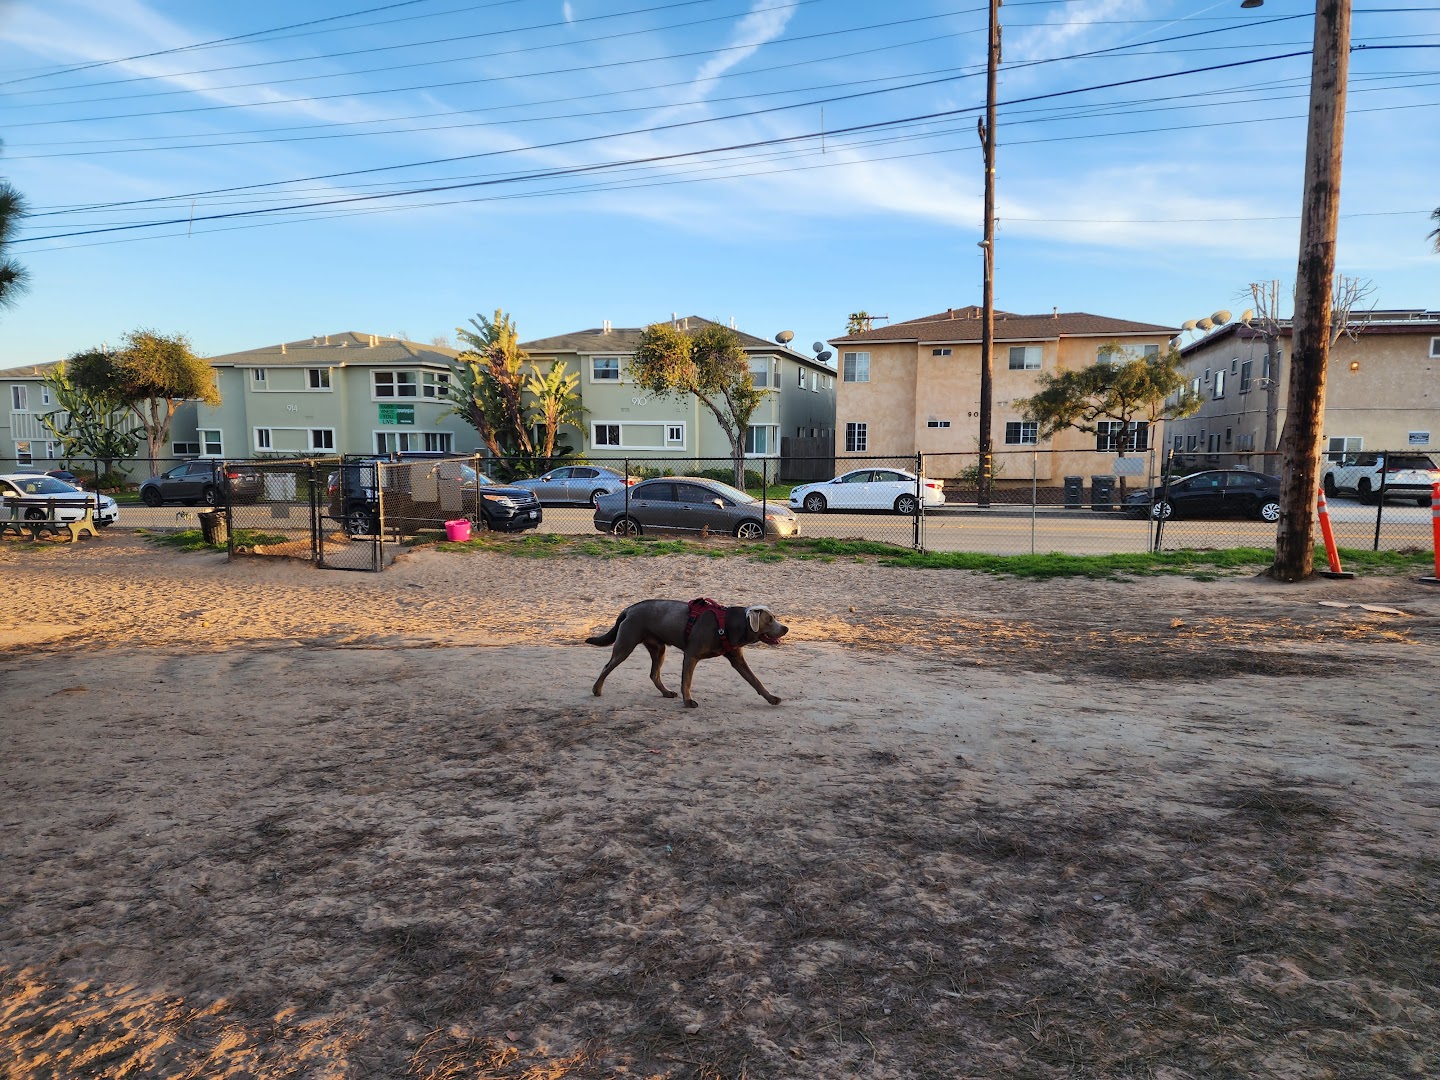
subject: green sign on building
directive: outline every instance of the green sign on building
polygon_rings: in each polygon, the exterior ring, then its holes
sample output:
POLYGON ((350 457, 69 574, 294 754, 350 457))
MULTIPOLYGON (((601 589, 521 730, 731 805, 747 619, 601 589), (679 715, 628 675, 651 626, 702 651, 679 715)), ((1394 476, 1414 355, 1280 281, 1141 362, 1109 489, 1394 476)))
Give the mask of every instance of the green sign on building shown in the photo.
POLYGON ((413 404, 382 404, 378 404, 378 413, 379 423, 383 425, 415 425, 415 408, 413 404))

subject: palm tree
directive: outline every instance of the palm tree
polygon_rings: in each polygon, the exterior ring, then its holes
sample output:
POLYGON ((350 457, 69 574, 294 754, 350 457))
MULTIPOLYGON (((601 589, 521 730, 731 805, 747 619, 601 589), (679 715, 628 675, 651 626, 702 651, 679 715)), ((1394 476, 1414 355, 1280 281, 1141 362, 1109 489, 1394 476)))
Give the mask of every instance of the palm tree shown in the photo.
POLYGON ((12 306, 27 287, 27 271, 17 262, 8 256, 7 250, 13 239, 20 220, 24 215, 24 203, 19 193, 7 183, 0 182, 0 309, 12 306))
MULTIPOLYGON (((1440 254, 1440 227, 1437 228, 1429 234, 1429 238, 1433 241, 1436 252, 1440 254)), ((1431 218, 1440 226, 1440 208, 1436 208, 1432 213, 1431 218)))
POLYGON ((580 399, 575 391, 580 379, 579 373, 568 372, 566 361, 559 361, 543 372, 532 363, 532 374, 527 380, 524 387, 535 399, 534 407, 543 427, 543 445, 536 448, 540 456, 548 461, 555 455, 555 439, 558 428, 566 423, 578 426, 585 414, 580 399))

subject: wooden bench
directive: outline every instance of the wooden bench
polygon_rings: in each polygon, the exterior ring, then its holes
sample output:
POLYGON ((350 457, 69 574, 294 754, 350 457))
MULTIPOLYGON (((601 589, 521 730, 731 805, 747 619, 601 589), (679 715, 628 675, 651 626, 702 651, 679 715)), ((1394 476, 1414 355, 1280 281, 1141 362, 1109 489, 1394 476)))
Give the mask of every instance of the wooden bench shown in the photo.
POLYGON ((9 513, 8 517, 0 517, 0 537, 12 529, 20 538, 28 531, 33 541, 38 541, 42 532, 67 533, 71 542, 79 541, 84 535, 99 536, 98 529, 94 521, 94 514, 98 507, 98 497, 87 495, 71 497, 48 496, 43 503, 11 496, 4 497, 3 502, 9 513), (77 509, 83 510, 81 516, 75 519, 71 514, 77 509))

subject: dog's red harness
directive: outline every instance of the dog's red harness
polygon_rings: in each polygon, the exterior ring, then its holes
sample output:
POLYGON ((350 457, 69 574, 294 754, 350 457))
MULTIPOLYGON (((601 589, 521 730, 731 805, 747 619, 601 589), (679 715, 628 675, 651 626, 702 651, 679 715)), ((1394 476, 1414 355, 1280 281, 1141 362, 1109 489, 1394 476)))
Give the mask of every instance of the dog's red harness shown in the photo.
POLYGON ((687 645, 696 622, 706 611, 714 613, 717 623, 717 631, 723 653, 733 651, 743 646, 733 644, 726 634, 725 624, 727 608, 709 598, 700 597, 689 602, 689 614, 685 631, 685 640, 687 645))

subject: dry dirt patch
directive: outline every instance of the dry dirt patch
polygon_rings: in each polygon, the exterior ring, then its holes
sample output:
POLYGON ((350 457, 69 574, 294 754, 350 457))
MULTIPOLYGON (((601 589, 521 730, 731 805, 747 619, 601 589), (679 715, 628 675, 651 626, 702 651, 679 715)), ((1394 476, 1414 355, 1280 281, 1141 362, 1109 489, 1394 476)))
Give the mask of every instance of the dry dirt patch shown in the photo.
POLYGON ((108 542, 63 565, 69 588, 55 598, 55 559, 6 563, 19 604, 50 602, 45 635, 0 659, 7 709, 0 937, 0 1043, 8 1076, 598 1077, 1425 1076, 1436 1070, 1440 767, 1432 689, 1438 602, 1401 581, 1286 590, 1251 582, 1023 583, 844 564, 805 566, 691 558, 560 562, 425 553, 377 577, 159 552, 108 542), (605 653, 576 643, 633 598, 701 595, 774 604, 795 629, 781 650, 750 649, 752 666, 786 703, 769 708, 722 663, 700 666, 696 711, 658 697, 639 658, 616 671, 602 700, 587 693, 605 653), (1335 596, 1389 602, 1404 616, 1318 606, 1335 596))

